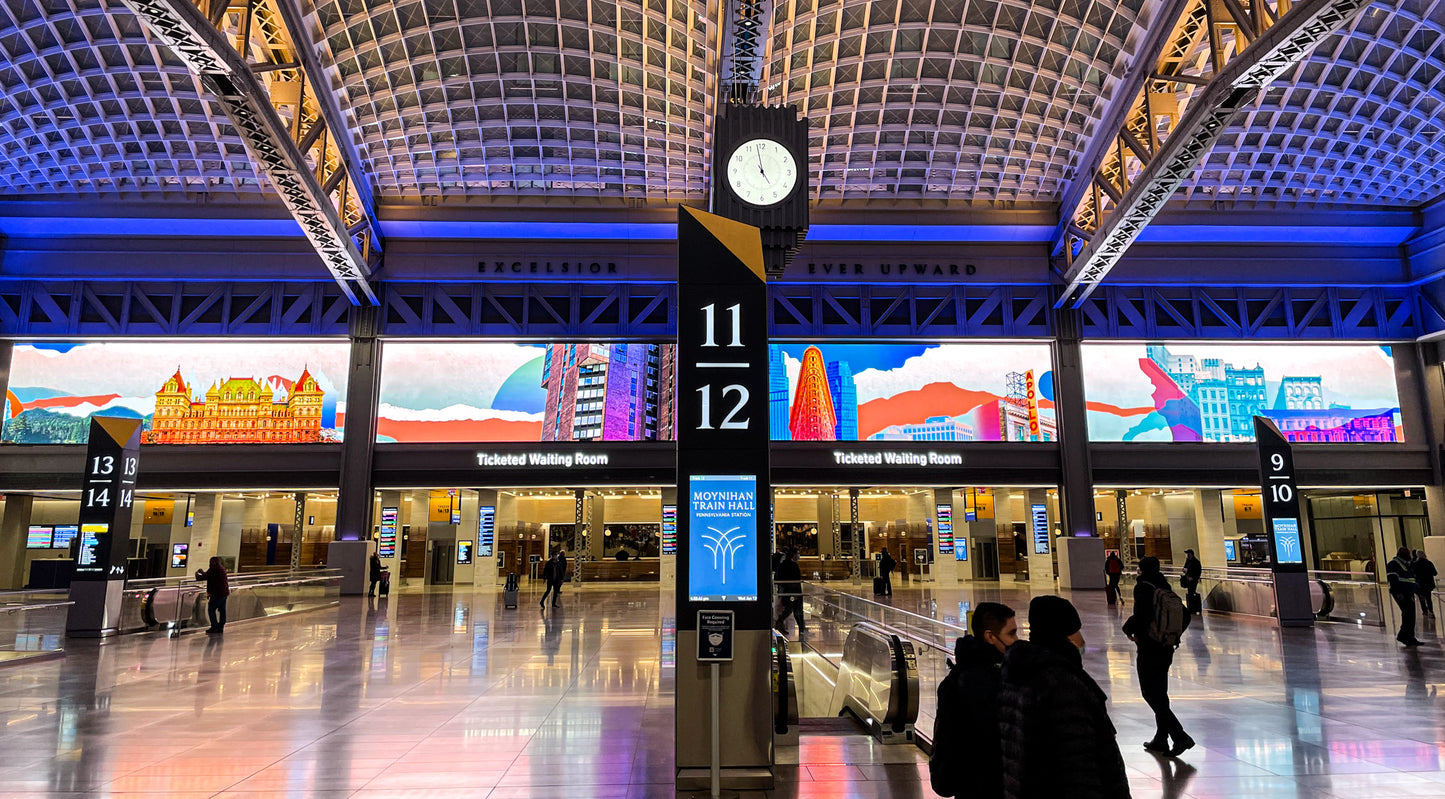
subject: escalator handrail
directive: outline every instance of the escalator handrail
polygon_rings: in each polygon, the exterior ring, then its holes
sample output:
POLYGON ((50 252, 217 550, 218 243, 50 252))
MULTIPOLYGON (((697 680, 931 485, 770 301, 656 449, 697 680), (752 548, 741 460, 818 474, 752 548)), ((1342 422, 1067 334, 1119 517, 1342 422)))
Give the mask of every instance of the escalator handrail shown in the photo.
POLYGON ((789 720, 787 683, 791 678, 791 671, 790 656, 786 648, 787 638, 774 629, 773 634, 773 643, 776 654, 776 665, 778 676, 775 693, 774 726, 776 734, 787 734, 789 720))
POLYGON ((893 672, 894 692, 897 699, 898 712, 893 720, 891 726, 894 733, 902 733, 905 729, 906 723, 903 718, 907 713, 909 702, 907 666, 902 640, 897 634, 891 634, 888 638, 893 658, 893 672))

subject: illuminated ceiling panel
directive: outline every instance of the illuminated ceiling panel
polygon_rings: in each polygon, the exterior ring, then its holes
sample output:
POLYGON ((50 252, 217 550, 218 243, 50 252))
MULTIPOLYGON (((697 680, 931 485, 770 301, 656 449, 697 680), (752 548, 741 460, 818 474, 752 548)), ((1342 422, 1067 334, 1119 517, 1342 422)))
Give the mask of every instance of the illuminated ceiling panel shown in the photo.
POLYGON ((680 199, 701 198, 705 188, 705 136, 710 124, 709 78, 714 62, 716 26, 705 24, 705 0, 431 0, 392 3, 357 0, 324 0, 306 7, 327 63, 337 76, 342 107, 351 115, 363 158, 380 193, 403 196, 548 194, 680 199))
POLYGON ((256 193, 265 188, 234 129, 216 104, 203 98, 197 81, 166 47, 156 44, 118 0, 0 0, 0 88, 6 100, 0 115, 0 193, 15 194, 149 195, 153 194, 256 193))
POLYGON ((864 0, 792 0, 777 7, 764 85, 769 98, 802 104, 813 124, 815 191, 820 198, 941 198, 996 203, 1057 200, 1144 32, 1143 20, 1156 13, 1156 0, 864 0))
POLYGON ((1324 40, 1303 63, 1286 74, 1258 102, 1238 117, 1194 175, 1181 188, 1175 199, 1210 202, 1226 201, 1259 207, 1325 204, 1414 205, 1445 194, 1445 0, 1383 0, 1366 9, 1341 33, 1324 40))

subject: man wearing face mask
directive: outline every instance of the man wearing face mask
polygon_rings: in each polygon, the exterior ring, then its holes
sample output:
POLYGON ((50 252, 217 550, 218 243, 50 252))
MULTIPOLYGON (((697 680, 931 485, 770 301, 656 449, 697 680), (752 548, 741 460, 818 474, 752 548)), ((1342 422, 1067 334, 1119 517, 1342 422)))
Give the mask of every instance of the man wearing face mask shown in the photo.
POLYGON ((1056 596, 1034 597, 1029 608, 1030 639, 1013 644, 1004 658, 1000 696, 999 727, 1004 773, 1004 795, 1009 799, 1123 799, 1131 796, 1114 726, 1108 716, 1105 693, 1083 667, 1081 621, 1076 609, 1067 600, 1056 596))
POLYGON ((943 797, 965 796, 969 799, 1001 799, 1003 792, 1002 766, 998 735, 998 711, 1002 661, 1009 647, 1017 641, 1018 626, 1014 610, 999 603, 983 602, 972 612, 970 623, 972 633, 957 640, 953 666, 937 689, 938 709, 935 715, 933 749, 929 763, 931 785, 935 793, 943 797))

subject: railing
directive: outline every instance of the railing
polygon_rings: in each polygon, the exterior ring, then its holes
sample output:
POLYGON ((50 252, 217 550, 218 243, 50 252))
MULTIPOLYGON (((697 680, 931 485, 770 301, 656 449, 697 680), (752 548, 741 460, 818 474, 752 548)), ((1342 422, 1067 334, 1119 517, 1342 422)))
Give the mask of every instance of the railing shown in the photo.
MULTIPOLYGON (((227 623, 327 607, 339 601, 341 569, 307 567, 303 569, 229 575, 230 595, 227 602, 227 623)), ((204 585, 191 578, 157 578, 128 582, 123 592, 120 631, 126 633, 163 628, 176 635, 182 628, 208 626, 206 591, 204 585)))
POLYGON ((66 591, 16 591, 0 593, 0 665, 61 653, 69 607, 74 604, 68 600, 66 591))
MULTIPOLYGON (((1364 572, 1309 570, 1312 607, 1318 620, 1384 627, 1386 622, 1386 609, 1383 603, 1383 593, 1373 574, 1364 572)), ((1215 612, 1274 618, 1276 614, 1272 571, 1268 569, 1254 568, 1203 568, 1199 587, 1203 608, 1215 612)), ((1183 571, 1180 567, 1168 566, 1160 570, 1176 587, 1183 571)), ((1121 582, 1121 590, 1134 584, 1136 575, 1127 572, 1121 582)))

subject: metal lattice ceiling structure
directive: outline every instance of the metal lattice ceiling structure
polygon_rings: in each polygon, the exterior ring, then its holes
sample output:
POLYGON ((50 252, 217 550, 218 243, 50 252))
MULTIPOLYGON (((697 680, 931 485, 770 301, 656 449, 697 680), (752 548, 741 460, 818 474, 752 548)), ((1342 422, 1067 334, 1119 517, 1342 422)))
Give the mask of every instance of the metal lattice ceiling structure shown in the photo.
MULTIPOLYGON (((712 107, 718 94, 721 2, 699 0, 298 0, 308 42, 316 50, 370 187, 382 199, 423 195, 697 200, 705 196, 712 107)), ((1054 201, 1090 167, 1079 160, 1110 108, 1150 26, 1175 25, 1156 0, 783 0, 775 7, 761 80, 766 99, 798 103, 812 121, 817 199, 936 198, 994 206, 1054 201)), ((270 192, 223 112, 172 52, 158 43, 117 0, 0 0, 0 194, 136 196, 270 192)), ((1268 206, 1413 205, 1445 193, 1445 0, 1379 0, 1244 111, 1175 198, 1176 203, 1244 203, 1268 206)))
POLYGON ((241 140, 217 104, 203 93, 199 82, 170 50, 144 31, 138 19, 116 0, 0 0, 0 87, 5 102, 0 108, 0 192, 11 194, 72 193, 121 196, 224 192, 254 194, 266 189, 241 140))
POLYGON ((710 126, 709 76, 715 69, 716 41, 709 41, 708 4, 697 0, 433 0, 365 4, 362 0, 324 0, 309 8, 308 19, 316 24, 325 61, 334 68, 343 107, 351 115, 362 153, 380 193, 406 195, 562 194, 683 200, 701 198, 705 189, 705 138, 710 126))
POLYGON ((763 80, 769 98, 802 105, 814 128, 815 190, 817 197, 934 197, 990 201, 1053 201, 1068 178, 1133 51, 1156 0, 886 0, 843 2, 839 0, 785 0, 776 12, 770 58, 763 80))
POLYGON ((1329 204, 1414 205, 1445 194, 1445 4, 1436 0, 1377 0, 1341 32, 1321 43, 1303 63, 1286 74, 1229 128, 1192 178, 1181 187, 1176 200, 1232 200, 1262 207, 1329 204))

